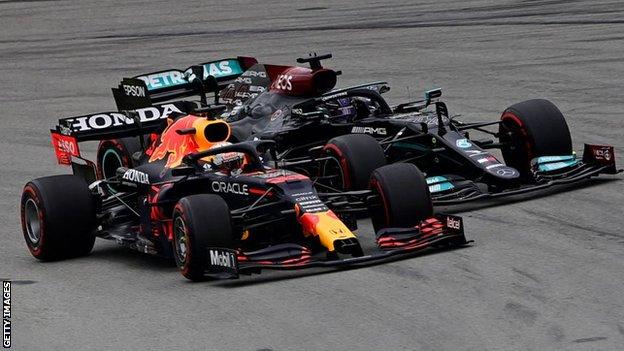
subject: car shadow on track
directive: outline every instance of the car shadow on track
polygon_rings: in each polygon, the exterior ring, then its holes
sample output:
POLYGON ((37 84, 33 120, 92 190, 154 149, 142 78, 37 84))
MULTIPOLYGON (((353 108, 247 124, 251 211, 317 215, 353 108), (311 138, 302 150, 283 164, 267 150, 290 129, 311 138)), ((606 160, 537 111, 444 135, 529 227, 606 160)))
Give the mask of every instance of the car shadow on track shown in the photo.
POLYGON ((174 261, 163 257, 146 254, 123 247, 117 245, 113 243, 105 243, 106 246, 102 246, 96 247, 90 255, 86 259, 95 261, 96 260, 104 260, 108 262, 119 262, 125 265, 136 267, 142 267, 151 270, 177 272, 177 268, 174 261))
POLYGON ((237 279, 214 280, 209 278, 201 282, 191 282, 181 276, 178 269, 173 261, 162 257, 145 254, 112 244, 96 248, 88 257, 76 258, 71 260, 79 260, 84 259, 94 261, 116 262, 127 267, 174 274, 178 274, 181 281, 190 284, 202 284, 222 288, 235 288, 314 276, 341 272, 351 270, 365 268, 399 261, 415 259, 471 247, 473 241, 469 241, 465 246, 429 249, 421 252, 416 252, 412 255, 399 257, 390 257, 381 261, 369 263, 362 263, 352 266, 302 269, 298 270, 265 270, 260 274, 242 275, 237 279))
POLYGON ((545 189, 533 192, 505 197, 489 199, 483 199, 456 205, 435 206, 435 211, 445 213, 460 213, 473 211, 497 206, 501 206, 521 202, 539 199, 544 197, 576 190, 607 184, 621 180, 621 178, 598 178, 590 179, 577 183, 565 185, 560 185, 545 189))

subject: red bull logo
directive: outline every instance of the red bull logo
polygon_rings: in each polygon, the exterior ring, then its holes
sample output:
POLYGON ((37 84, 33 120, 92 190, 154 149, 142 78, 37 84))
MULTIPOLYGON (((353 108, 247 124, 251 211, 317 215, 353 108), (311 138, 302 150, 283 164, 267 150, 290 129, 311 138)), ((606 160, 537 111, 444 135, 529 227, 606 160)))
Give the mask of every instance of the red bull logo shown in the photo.
POLYGON ((231 130, 228 124, 221 120, 209 120, 205 118, 189 115, 177 120, 169 125, 162 134, 160 138, 160 142, 153 150, 150 157, 149 162, 153 162, 167 157, 167 161, 165 167, 172 168, 179 166, 182 162, 184 156, 194 152, 206 150, 219 145, 224 142, 229 138, 231 130))
POLYGON ((192 152, 196 152, 198 148, 194 135, 187 134, 183 135, 178 134, 177 131, 180 130, 192 128, 194 123, 199 117, 188 115, 177 120, 169 125, 161 135, 159 144, 155 148, 150 157, 149 162, 154 162, 163 159, 167 156, 167 159, 165 167, 170 168, 176 167, 180 165, 184 156, 192 152))
MULTIPOLYGON (((153 150, 150 157, 149 162, 157 161, 167 157, 167 163, 164 167, 171 168, 179 166, 185 156, 191 153, 211 149, 209 148, 227 145, 226 141, 230 136, 230 125, 221 120, 209 120, 205 118, 189 115, 177 120, 169 125, 165 130, 160 137, 160 143, 153 150)), ((227 161, 228 155, 218 155, 220 160, 227 161)), ((212 161, 217 162, 217 156, 209 158, 212 161)), ((235 153, 228 156, 233 157, 235 153)))

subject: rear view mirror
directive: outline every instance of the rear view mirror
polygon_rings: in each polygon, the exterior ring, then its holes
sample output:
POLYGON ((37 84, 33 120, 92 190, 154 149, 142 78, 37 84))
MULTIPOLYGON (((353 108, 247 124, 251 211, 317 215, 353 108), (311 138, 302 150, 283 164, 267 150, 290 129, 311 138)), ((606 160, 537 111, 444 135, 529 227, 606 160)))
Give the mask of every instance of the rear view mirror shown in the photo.
POLYGON ((435 89, 429 90, 425 92, 425 105, 428 106, 431 102, 433 100, 441 97, 442 96, 442 92, 441 88, 437 88, 435 89))

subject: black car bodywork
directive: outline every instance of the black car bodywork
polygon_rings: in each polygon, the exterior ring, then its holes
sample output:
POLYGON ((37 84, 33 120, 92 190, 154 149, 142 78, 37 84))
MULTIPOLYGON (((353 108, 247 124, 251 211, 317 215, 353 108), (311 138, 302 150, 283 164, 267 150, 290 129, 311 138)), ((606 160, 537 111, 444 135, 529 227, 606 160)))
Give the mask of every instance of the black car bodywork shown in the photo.
MULTIPOLYGON (((307 175, 323 184, 323 177, 336 178, 337 174, 324 174, 323 168, 329 158, 337 156, 327 152, 326 143, 334 137, 349 134, 367 134, 377 139, 384 149, 388 163, 406 162, 413 163, 426 174, 433 200, 437 204, 454 204, 479 199, 512 195, 580 181, 597 175, 617 173, 613 146, 586 145, 580 157, 572 149, 569 130, 561 112, 547 100, 531 100, 509 107, 519 106, 538 129, 558 128, 560 136, 541 135, 541 150, 523 150, 527 154, 524 160, 514 160, 513 154, 524 148, 523 142, 537 143, 528 135, 514 139, 514 135, 528 134, 514 123, 520 113, 507 109, 500 120, 481 122, 462 122, 455 116, 449 116, 447 105, 440 100, 441 89, 428 90, 422 100, 391 106, 381 95, 390 90, 386 82, 375 82, 342 89, 333 89, 341 72, 321 67, 321 61, 332 55, 316 56, 297 59, 299 63, 310 63, 310 68, 261 64, 254 59, 245 58, 246 66, 228 81, 207 75, 203 79, 163 89, 150 90, 146 102, 130 96, 115 96, 120 111, 133 107, 147 107, 154 103, 199 94, 201 106, 206 106, 206 93, 214 93, 213 114, 228 121, 232 127, 231 141, 264 139, 276 141, 278 165, 307 175), (501 151, 506 162, 501 162, 490 150, 501 151), (555 122, 543 124, 539 119, 553 117, 555 122), (473 138, 469 133, 490 136, 484 139, 473 138)), ((188 110, 188 100, 177 100, 178 104, 185 102, 188 110)))
MULTIPOLYGON (((579 157, 572 149, 569 130, 561 112, 551 103, 545 100, 530 100, 514 105, 505 111, 501 119, 488 122, 464 122, 449 114, 446 104, 440 100, 442 93, 440 89, 427 91, 423 100, 390 106, 382 95, 390 89, 385 82, 377 82, 323 92, 307 91, 294 93, 296 81, 314 81, 318 72, 334 72, 321 67, 320 60, 331 56, 299 58, 299 62, 310 62, 310 71, 294 72, 291 91, 280 89, 279 84, 262 81, 233 82, 221 92, 221 96, 230 96, 248 86, 261 85, 266 88, 262 93, 231 105, 226 115, 233 128, 233 135, 237 140, 266 139, 276 140, 280 165, 294 169, 314 177, 333 176, 323 173, 322 167, 328 155, 324 146, 333 137, 348 134, 364 133, 375 137, 384 149, 388 163, 407 162, 417 165, 427 176, 434 204, 454 204, 478 199, 505 196, 533 191, 557 185, 577 182, 596 175, 617 173, 613 146, 586 145, 579 157), (501 151, 505 162, 500 161, 490 150, 501 151), (490 136, 484 139, 471 138, 470 133, 490 136), (527 119, 533 126, 522 126, 521 118, 527 119), (525 150, 523 143, 531 143, 534 150, 525 150), (538 129, 552 128, 552 136, 538 129), (518 151, 528 154, 517 156, 518 151)), ((266 66, 256 65, 250 68, 256 76, 268 70, 266 66)), ((334 79, 341 72, 335 72, 334 79)))

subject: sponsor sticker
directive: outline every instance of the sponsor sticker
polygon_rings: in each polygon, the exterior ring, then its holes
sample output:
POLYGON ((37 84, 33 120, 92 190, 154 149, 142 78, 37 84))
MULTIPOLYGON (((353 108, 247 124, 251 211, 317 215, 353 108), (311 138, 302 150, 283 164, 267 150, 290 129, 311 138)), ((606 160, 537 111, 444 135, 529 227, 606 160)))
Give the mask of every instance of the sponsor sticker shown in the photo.
POLYGON ((310 213, 323 212, 328 210, 324 203, 320 200, 316 194, 310 192, 310 195, 305 196, 301 196, 295 197, 295 201, 299 206, 303 213, 310 213))
POLYGON ((122 87, 124 90, 125 95, 129 96, 138 97, 146 97, 146 92, 144 87, 132 85, 128 85, 122 84, 122 87))
POLYGON ((538 165, 538 171, 543 172, 548 172, 565 168, 575 166, 578 162, 575 160, 568 160, 570 161, 552 162, 538 165))
POLYGON ((268 78, 266 72, 262 71, 253 70, 249 70, 242 73, 242 76, 247 77, 247 76, 252 77, 268 78))
POLYGON ((535 162, 538 164, 543 163, 554 162, 567 161, 575 159, 575 155, 573 153, 572 155, 554 156, 542 156, 537 158, 535 162))
POLYGON ((184 76, 183 72, 175 70, 171 71, 163 72, 149 75, 141 76, 137 77, 145 82, 148 90, 153 90, 171 87, 174 86, 186 84, 188 83, 184 76))
POLYGON ((248 189, 248 185, 239 183, 219 181, 212 181, 211 186, 212 190, 217 193, 228 193, 242 195, 249 195, 248 189))
MULTIPOLYGON (((187 84, 189 83, 187 77, 191 77, 192 73, 191 69, 184 72, 176 70, 167 71, 136 77, 144 81, 149 91, 177 86, 187 84)), ((241 74, 243 71, 238 61, 233 59, 231 60, 226 60, 207 63, 203 65, 204 70, 203 79, 205 79, 211 76, 218 78, 241 74)))
POLYGON ((591 149, 595 159, 599 161, 611 161, 613 153, 613 147, 607 146, 594 146, 592 145, 591 149))
POLYGON ((330 95, 322 96, 321 99, 322 101, 326 101, 334 99, 341 97, 347 96, 347 92, 345 91, 337 93, 335 93, 330 95))
POLYGON ((440 192, 449 190, 454 188, 454 186, 446 177, 442 176, 434 176, 426 178, 426 182, 428 185, 429 191, 432 193, 440 192))
POLYGON ((238 264, 237 251, 225 248, 208 247, 207 250, 206 272, 210 275, 214 275, 222 277, 229 277, 233 278, 238 276, 238 264))
POLYGON ((80 153, 77 141, 75 137, 61 134, 53 130, 51 133, 53 147, 59 164, 70 165, 72 156, 76 157, 80 157, 80 153))
MULTIPOLYGON (((93 130, 100 130, 129 125, 132 125, 136 122, 122 113, 114 112, 110 112, 72 118, 67 118, 63 120, 70 125, 72 131, 77 132, 85 132, 93 130)), ((139 117, 141 123, 151 122, 166 118, 175 113, 183 113, 180 109, 173 104, 163 104, 163 105, 138 109, 136 111, 139 117)))
POLYGON ((494 157, 490 155, 485 157, 484 157, 477 160, 478 163, 497 162, 499 161, 494 157))
POLYGON ((213 266, 218 266, 222 267, 231 268, 235 267, 235 255, 229 252, 227 252, 222 250, 214 249, 209 250, 210 260, 210 264, 213 266))
POLYGON ((517 175, 517 171, 514 170, 514 169, 507 167, 502 167, 504 168, 499 168, 496 170, 496 174, 499 176, 504 177, 512 177, 516 175, 517 175))
POLYGON ((222 61, 204 64, 204 79, 208 78, 208 76, 213 76, 216 78, 226 77, 228 76, 241 74, 243 71, 238 61, 236 60, 226 60, 222 61))
POLYGON ((374 135, 387 135, 387 131, 386 128, 380 127, 370 127, 354 126, 351 131, 351 133, 367 134, 374 135))
POLYGON ((446 224, 449 229, 458 230, 458 231, 461 230, 462 226, 461 219, 460 217, 447 216, 446 220, 446 224))
POLYGON ((446 177, 442 176, 433 176, 431 177, 427 177, 426 179, 426 183, 429 184, 433 184, 443 182, 447 182, 448 180, 446 177))
POLYGON ((605 145, 597 145, 585 144, 582 159, 584 163, 592 164, 596 165, 606 165, 611 166, 611 171, 615 171, 615 160, 614 147, 605 145))
POLYGON ((293 86, 292 85, 292 75, 284 74, 280 74, 277 79, 274 85, 277 89, 289 91, 291 91, 293 86))
POLYGON ((456 142, 456 146, 460 148, 469 148, 473 145, 472 144, 468 139, 464 138, 460 139, 457 139, 456 142))
POLYGON ((455 187, 449 182, 442 182, 444 183, 440 183, 434 184, 429 186, 429 191, 432 193, 440 192, 452 189, 455 187))
POLYGON ((134 169, 129 169, 123 174, 122 179, 127 180, 131 182, 145 184, 150 184, 148 174, 134 169))

